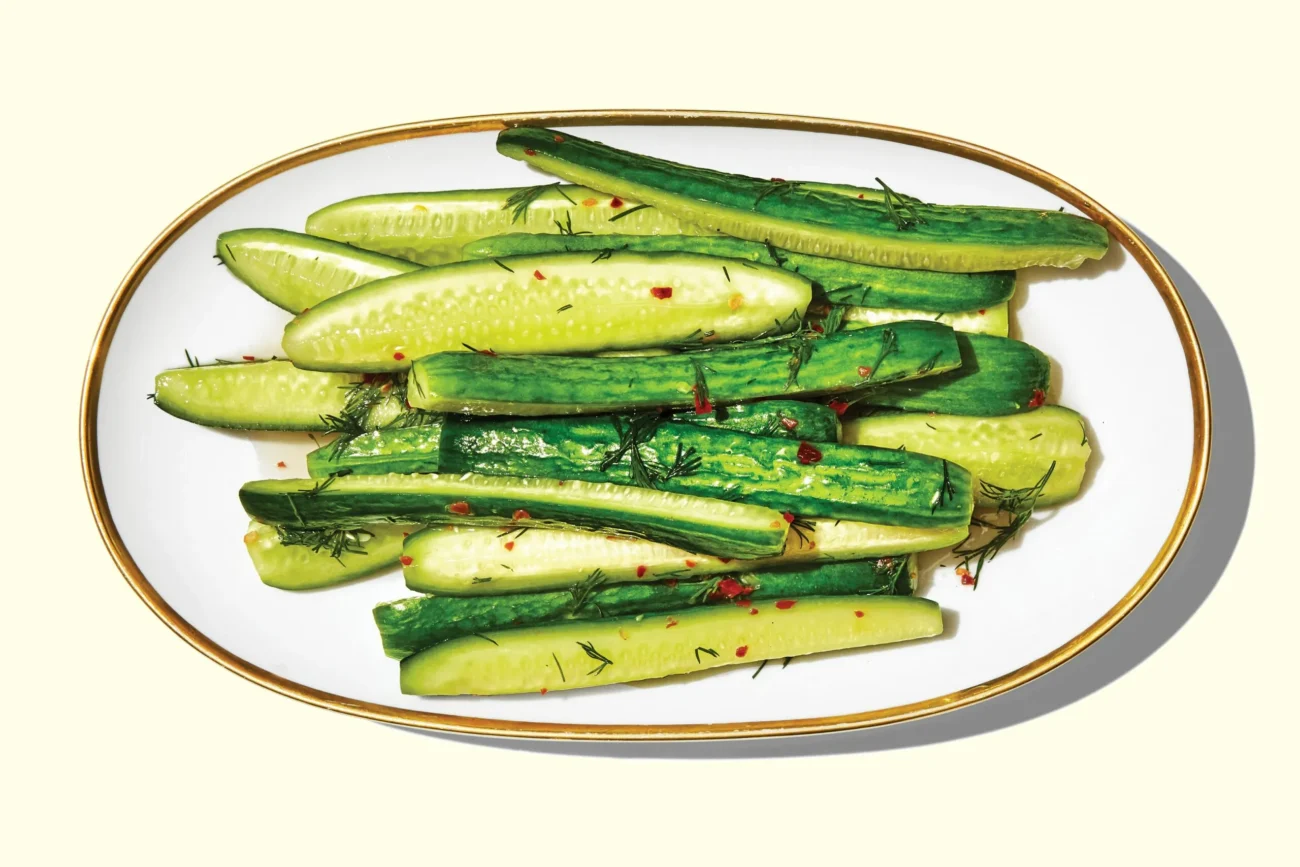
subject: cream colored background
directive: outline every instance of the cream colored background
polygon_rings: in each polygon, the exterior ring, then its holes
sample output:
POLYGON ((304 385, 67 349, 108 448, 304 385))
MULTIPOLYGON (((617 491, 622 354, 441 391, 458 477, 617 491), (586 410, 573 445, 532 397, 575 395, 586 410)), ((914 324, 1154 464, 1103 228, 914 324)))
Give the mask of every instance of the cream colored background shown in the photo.
POLYGON ((0 856, 16 865, 130 858, 136 864, 405 861, 416 863, 832 863, 897 860, 1003 864, 1282 859, 1294 809, 1295 608, 1293 439, 1283 440, 1297 391, 1281 360, 1296 315, 1293 27, 1265 3, 1235 2, 1210 15, 1128 2, 1028 3, 757 4, 552 2, 456 4, 482 12, 454 13, 435 3, 258 3, 9 4, 0 12, 3 136, 1 140, 5 402, 3 662, 5 695, 0 856), (92 335, 114 288, 139 252, 178 212, 235 174, 293 148, 352 131, 416 119, 508 111, 638 107, 732 109, 845 117, 928 129, 1007 151, 1068 179, 1155 238, 1196 276, 1232 332, 1253 391, 1258 470, 1250 521, 1228 571, 1198 614, 1158 652, 1119 681, 1064 709, 1005 730, 926 747, 851 755, 738 760, 635 760, 535 753, 414 734, 305 707, 240 680, 183 645, 134 596, 101 547, 82 491, 76 444, 78 391, 92 335))

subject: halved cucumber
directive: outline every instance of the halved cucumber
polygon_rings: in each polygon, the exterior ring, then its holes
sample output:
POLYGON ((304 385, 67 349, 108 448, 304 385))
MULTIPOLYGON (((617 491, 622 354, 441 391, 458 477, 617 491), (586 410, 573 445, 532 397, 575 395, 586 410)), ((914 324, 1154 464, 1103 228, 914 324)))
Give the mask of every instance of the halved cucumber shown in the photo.
MULTIPOLYGON (((1036 503, 1041 507, 1069 500, 1079 492, 1091 451, 1084 420, 1077 412, 1060 406, 1047 406, 1017 415, 990 417, 904 413, 884 413, 844 423, 843 441, 906 450, 942 457, 969 469, 981 482, 1011 489, 1034 487, 1055 461, 1055 468, 1036 503)), ((981 485, 977 487, 977 503, 992 507, 997 498, 981 485)))
POLYGON ((600 569, 606 583, 713 575, 737 570, 756 571, 797 563, 844 561, 897 556, 956 545, 967 536, 967 528, 909 528, 816 519, 794 526, 778 556, 743 561, 697 553, 646 540, 579 531, 540 529, 482 528, 439 525, 409 536, 403 551, 411 562, 404 565, 404 576, 409 589, 443 595, 484 595, 562 589, 600 569))
POLYGON ((738 259, 785 268, 811 280, 815 292, 833 303, 882 308, 926 309, 936 312, 962 311, 985 308, 1007 301, 1014 292, 1016 274, 1012 271, 966 274, 887 268, 777 249, 769 244, 729 237, 677 235, 558 235, 509 234, 481 239, 465 246, 465 258, 476 259, 567 251, 605 252, 615 258, 627 252, 681 251, 738 259))
POLYGON ((889 267, 964 272, 1014 269, 1035 265, 1074 267, 1105 254, 1109 238, 1105 228, 1084 218, 1049 210, 930 205, 894 198, 875 200, 809 189, 799 184, 766 180, 688 166, 625 151, 553 130, 523 127, 503 130, 498 137, 498 151, 569 181, 597 186, 622 196, 631 196, 706 229, 799 252, 889 267))
POLYGON ((427 265, 461 261, 461 247, 477 239, 506 232, 558 233, 562 231, 640 234, 677 233, 693 234, 699 231, 672 216, 639 203, 582 187, 554 184, 539 187, 383 194, 359 197, 330 204, 307 217, 307 233, 427 265))
POLYGON ((953 330, 937 322, 909 321, 887 326, 821 336, 804 333, 788 338, 758 341, 663 357, 602 359, 550 356, 490 356, 474 353, 443 353, 423 358, 413 365, 408 398, 413 406, 432 411, 530 416, 585 414, 647 408, 694 407, 701 410, 769 397, 847 392, 908 378, 930 377, 958 367, 961 358, 953 330))
POLYGON ((222 233, 217 239, 217 255, 232 273, 256 292, 283 309, 298 315, 323 300, 365 283, 417 270, 420 266, 410 262, 362 250, 329 240, 277 229, 253 228, 222 233))
POLYGON ((274 526, 252 521, 243 540, 260 579, 267 585, 286 590, 302 590, 322 588, 369 575, 397 565, 405 537, 417 527, 392 524, 372 524, 349 532, 348 547, 336 558, 327 544, 317 550, 305 545, 287 545, 282 543, 280 531, 274 526))
POLYGON ((795 327, 811 299, 810 282, 784 269, 748 264, 728 269, 723 259, 691 254, 632 254, 596 261, 586 253, 560 253, 451 264, 374 282, 321 302, 286 326, 282 347, 296 365, 310 369, 382 371, 406 369, 414 358, 471 347, 486 352, 545 354, 579 353, 680 344, 707 333, 720 342, 771 334, 775 320, 788 323, 779 331, 795 327))
MULTIPOLYGON (((337 415, 343 411, 348 393, 362 378, 356 375, 301 370, 288 361, 267 361, 208 365, 167 370, 157 375, 152 398, 157 406, 170 414, 194 423, 218 427, 251 430, 288 430, 323 431, 329 429, 322 416, 337 415)), ((401 412, 402 406, 397 401, 385 401, 370 413, 371 426, 377 427, 389 422, 401 412)))
POLYGON ((400 659, 440 642, 461 636, 494 630, 538 625, 570 619, 585 620, 672 611, 707 604, 750 604, 764 600, 791 599, 802 596, 872 596, 911 595, 915 587, 915 557, 796 566, 760 574, 736 573, 727 580, 720 578, 604 586, 601 574, 563 591, 470 598, 423 596, 377 605, 372 612, 387 656, 400 659))
POLYGON ((852 330, 895 322, 920 319, 935 320, 960 332, 988 334, 1003 337, 1007 336, 1009 329, 1009 307, 1005 302, 983 309, 937 314, 933 311, 896 309, 890 308, 846 307, 843 322, 844 330, 852 330))
POLYGON ((788 526, 780 513, 771 509, 640 488, 572 481, 502 477, 391 474, 384 476, 353 475, 325 480, 264 480, 247 483, 240 490, 240 500, 249 515, 265 523, 295 527, 344 527, 387 521, 398 523, 453 523, 474 526, 500 526, 509 522, 526 527, 559 526, 633 535, 729 557, 760 557, 782 551, 788 526))
POLYGON ((936 602, 915 597, 890 596, 886 597, 815 597, 753 604, 758 614, 736 606, 705 606, 677 612, 504 630, 457 638, 431 647, 401 661, 401 688, 404 693, 423 695, 504 694, 560 690, 627 682, 710 669, 728 665, 903 641, 937 635, 943 631, 942 615, 936 602))

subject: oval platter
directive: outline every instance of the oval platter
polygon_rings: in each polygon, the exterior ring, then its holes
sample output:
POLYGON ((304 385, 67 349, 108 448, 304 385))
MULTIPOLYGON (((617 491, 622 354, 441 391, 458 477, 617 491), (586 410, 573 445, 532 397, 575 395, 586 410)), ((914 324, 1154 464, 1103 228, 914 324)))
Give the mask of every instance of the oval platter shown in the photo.
POLYGON ((260 166, 208 195, 173 222, 143 253, 114 294, 93 346, 82 397, 81 442, 85 483, 105 545, 135 592, 172 630, 206 656, 257 684, 320 707, 396 724, 446 731, 522 737, 649 740, 792 735, 897 723, 977 703, 1040 676, 1082 651, 1124 617, 1160 579, 1191 525, 1204 485, 1209 455, 1210 403, 1200 346, 1178 292, 1154 256, 1128 226, 1075 187, 1020 160, 940 135, 875 124, 801 117, 707 112, 607 111, 459 118, 374 130, 315 145, 260 166), (235 494, 244 480, 305 474, 306 434, 232 434, 193 426, 161 413, 145 399, 157 370, 184 364, 186 351, 204 359, 276 354, 287 317, 213 263, 214 238, 222 231, 251 225, 301 231, 307 214, 330 202, 370 193, 534 185, 548 182, 529 168, 495 153, 495 132, 512 125, 545 125, 675 161, 754 175, 868 184, 877 176, 924 200, 1068 210, 1105 225, 1113 240, 1107 257, 1074 270, 1030 269, 1020 274, 1012 334, 1034 343, 1054 360, 1051 400, 1087 416, 1094 454, 1081 498, 1036 514, 1029 529, 988 566, 977 590, 962 585, 949 561, 930 557, 923 569, 919 591, 942 605, 946 630, 942 639, 797 659, 788 666, 735 666, 710 675, 531 696, 420 698, 399 693, 396 662, 383 656, 369 612, 374 604, 409 595, 397 571, 332 589, 295 594, 266 587, 257 579, 240 540, 247 523, 235 494))

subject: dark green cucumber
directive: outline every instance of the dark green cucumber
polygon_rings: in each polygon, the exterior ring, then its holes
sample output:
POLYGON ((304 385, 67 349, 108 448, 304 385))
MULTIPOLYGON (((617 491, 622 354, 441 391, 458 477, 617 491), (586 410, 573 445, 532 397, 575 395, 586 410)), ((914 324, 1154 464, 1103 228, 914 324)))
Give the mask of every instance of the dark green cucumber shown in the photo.
POLYGON ((373 371, 405 370, 416 357, 473 347, 487 353, 568 354, 677 345, 709 332, 720 342, 746 339, 772 333, 774 320, 781 319, 784 331, 793 329, 811 301, 811 283, 785 269, 748 263, 728 269, 720 258, 687 253, 638 253, 597 260, 585 253, 553 254, 467 262, 431 267, 367 284, 319 303, 286 325, 282 346, 296 366, 312 369, 373 371))
MULTIPOLYGON (((347 404, 349 392, 363 379, 358 375, 300 370, 288 361, 273 360, 199 366, 167 370, 157 375, 152 398, 158 407, 172 415, 199 424, 233 429, 325 431, 331 429, 324 417, 342 415, 347 404)), ((379 427, 392 421, 402 410, 401 402, 386 400, 370 409, 366 422, 368 427, 379 427)))
POLYGON ((1109 238, 1105 228, 1084 218, 1051 210, 931 205, 892 199, 858 198, 780 181, 765 180, 678 164, 613 148, 587 139, 543 129, 522 127, 501 131, 496 144, 500 152, 567 180, 596 186, 621 196, 630 196, 705 229, 804 253, 888 267, 959 272, 994 271, 1038 265, 1074 267, 1106 253, 1109 238))
POLYGON ((738 259, 786 268, 812 281, 814 290, 833 304, 878 308, 922 309, 937 312, 956 312, 986 308, 1005 302, 1014 294, 1015 271, 963 274, 879 267, 778 249, 767 244, 728 237, 680 235, 567 235, 511 234, 481 239, 464 247, 465 258, 478 259, 562 251, 610 252, 616 258, 621 252, 682 251, 738 259))
MULTIPOLYGON (((495 527, 433 526, 411 535, 403 546, 405 582, 412 591, 452 596, 496 595, 566 589, 599 569, 606 584, 694 577, 732 572, 740 566, 734 559, 703 554, 640 539, 573 530, 534 529, 505 532, 495 527)), ((951 547, 966 539, 968 528, 907 528, 847 521, 814 519, 793 524, 781 555, 744 561, 745 570, 760 571, 801 563, 877 559, 951 547)))
POLYGON ((970 470, 981 482, 976 491, 979 505, 992 506, 997 501, 996 492, 985 487, 991 485, 1006 489, 1032 488, 1055 465, 1036 503, 1042 507, 1069 500, 1079 493, 1091 451, 1085 423, 1080 414, 1060 406, 1045 406, 1013 416, 985 417, 905 413, 882 413, 846 422, 843 441, 888 448, 900 448, 945 458, 970 470))
MULTIPOLYGON (((309 475, 314 478, 322 478, 344 471, 367 475, 394 473, 433 473, 439 471, 439 443, 442 425, 441 420, 433 425, 403 428, 387 428, 363 434, 337 445, 329 444, 313 451, 306 456, 309 475)), ((703 415, 683 414, 676 418, 693 424, 818 443, 839 441, 839 420, 835 411, 824 405, 803 401, 772 400, 721 408, 703 415)))
POLYGON ((576 419, 445 420, 440 447, 441 472, 655 485, 660 490, 766 506, 797 515, 912 527, 956 527, 968 525, 974 500, 970 472, 944 460, 896 449, 794 441, 642 417, 634 420, 600 417, 576 419))
POLYGON ((479 238, 509 232, 559 233, 563 231, 626 234, 690 233, 699 231, 662 211, 587 188, 554 183, 537 187, 382 194, 354 198, 328 205, 307 217, 307 233, 427 265, 461 261, 461 247, 479 238))
POLYGON ((346 548, 340 547, 339 557, 333 556, 330 539, 323 538, 309 544, 283 544, 280 531, 276 527, 252 521, 243 540, 257 572, 262 581, 269 586, 287 590, 303 590, 323 588, 370 575, 387 568, 397 566, 405 537, 418 528, 412 525, 376 524, 347 531, 346 548))
POLYGON ((699 605, 794 599, 801 596, 909 596, 915 588, 915 557, 811 565, 761 573, 738 573, 695 580, 601 586, 599 572, 593 579, 564 591, 477 597, 420 596, 379 605, 372 611, 386 655, 400 659, 445 640, 477 633, 570 620, 585 620, 672 611, 699 605))
POLYGON ((421 473, 435 473, 439 471, 439 443, 442 424, 439 420, 433 424, 399 428, 391 427, 372 431, 315 449, 307 455, 308 474, 313 478, 324 478, 341 472, 347 474, 375 475, 421 473))
POLYGON ((909 321, 890 325, 822 336, 808 333, 661 357, 599 359, 552 356, 492 356, 476 353, 441 353, 424 358, 413 364, 408 398, 413 406, 429 410, 487 415, 576 415, 632 409, 724 406, 768 397, 848 392, 882 382, 930 376, 958 367, 961 358, 953 330, 937 322, 909 321))
POLYGON ((218 257, 236 277, 266 299, 291 313, 298 314, 323 300, 365 283, 417 270, 421 267, 411 262, 378 254, 326 239, 275 229, 256 228, 231 231, 218 235, 216 248, 218 257))
POLYGON ((383 476, 352 475, 324 480, 264 480, 246 483, 239 492, 246 513, 264 523, 295 527, 343 527, 382 522, 482 526, 565 527, 636 536, 721 556, 758 557, 780 553, 789 526, 779 512, 758 506, 704 499, 668 492, 608 484, 502 477, 394 474, 383 476))
POLYGON ((943 617, 937 602, 912 596, 822 597, 800 597, 793 606, 780 606, 782 600, 757 602, 745 609, 734 605, 697 606, 683 611, 630 617, 583 620, 475 634, 441 642, 401 661, 401 688, 404 693, 424 695, 501 694, 551 691, 620 683, 701 671, 723 666, 923 638, 943 633, 943 617))
POLYGON ((903 410, 975 416, 1009 415, 1043 405, 1050 382, 1050 361, 1043 353, 1028 344, 1007 338, 978 334, 956 333, 962 360, 960 368, 915 382, 898 381, 863 392, 859 404, 903 410))

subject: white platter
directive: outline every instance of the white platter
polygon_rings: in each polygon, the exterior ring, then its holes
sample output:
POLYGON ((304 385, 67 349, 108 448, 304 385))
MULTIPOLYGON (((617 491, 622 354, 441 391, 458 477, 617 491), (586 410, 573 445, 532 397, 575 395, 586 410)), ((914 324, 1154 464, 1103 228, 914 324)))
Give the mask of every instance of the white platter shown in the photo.
POLYGON ((897 722, 979 701, 1039 675, 1084 649, 1127 613, 1160 577, 1186 532, 1201 494, 1208 457, 1209 401, 1199 347, 1176 291, 1156 261, 1126 225, 1064 182, 1010 158, 938 136, 864 124, 773 116, 611 112, 430 122, 368 133, 315 146, 258 168, 196 204, 153 244, 118 289, 93 351, 83 406, 83 462, 92 504, 111 553, 144 601, 194 647, 246 677, 287 695, 346 712, 427 728, 525 736, 647 739, 792 734, 897 722), (302 231, 305 216, 327 203, 367 193, 531 185, 539 175, 494 151, 495 130, 516 122, 552 126, 667 159, 761 176, 871 184, 874 176, 927 201, 1023 206, 1085 213, 1109 227, 1113 247, 1105 259, 1072 272, 1038 268, 1021 273, 1012 332, 1042 349, 1055 361, 1050 399, 1086 415, 1095 455, 1082 498, 1036 517, 1027 533, 988 567, 976 592, 932 559, 921 589, 944 608, 946 635, 938 640, 800 659, 752 678, 756 665, 736 666, 705 677, 506 698, 416 698, 399 693, 396 662, 383 656, 369 610, 375 603, 408 595, 397 572, 329 590, 294 594, 261 585, 240 542, 247 523, 235 495, 242 482, 260 477, 305 477, 306 435, 236 435, 193 426, 160 412, 145 399, 157 371, 184 363, 184 349, 203 359, 274 354, 287 315, 247 289, 212 259, 219 232, 253 225, 302 231))

